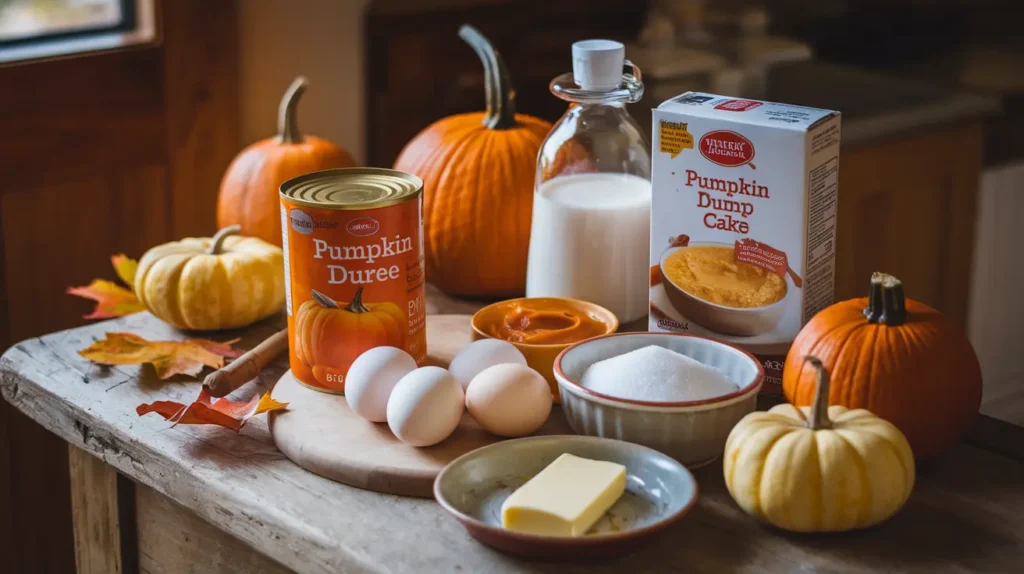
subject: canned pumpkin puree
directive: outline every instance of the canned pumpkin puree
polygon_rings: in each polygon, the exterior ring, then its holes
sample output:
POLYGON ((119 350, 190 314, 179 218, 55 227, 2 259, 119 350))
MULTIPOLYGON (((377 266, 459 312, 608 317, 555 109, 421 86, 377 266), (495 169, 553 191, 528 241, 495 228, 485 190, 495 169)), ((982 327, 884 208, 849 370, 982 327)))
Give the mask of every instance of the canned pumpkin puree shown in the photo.
POLYGON ((406 350, 420 365, 426 357, 425 308, 425 284, 422 219, 422 181, 413 175, 389 169, 371 168, 346 168, 315 172, 283 182, 280 192, 289 341, 289 361, 293 376, 304 385, 324 392, 343 393, 347 372, 353 361, 363 352, 376 346, 393 346, 406 350))

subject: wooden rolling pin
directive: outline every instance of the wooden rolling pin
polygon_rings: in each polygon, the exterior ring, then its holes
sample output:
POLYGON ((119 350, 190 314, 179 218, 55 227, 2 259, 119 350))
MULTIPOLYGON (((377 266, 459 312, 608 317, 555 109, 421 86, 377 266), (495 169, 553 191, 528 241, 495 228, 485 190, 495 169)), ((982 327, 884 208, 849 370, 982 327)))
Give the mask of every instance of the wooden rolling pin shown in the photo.
POLYGON ((248 381, 258 376, 262 369, 279 355, 288 350, 288 333, 286 328, 274 334, 227 365, 207 376, 203 383, 213 397, 224 397, 248 381))

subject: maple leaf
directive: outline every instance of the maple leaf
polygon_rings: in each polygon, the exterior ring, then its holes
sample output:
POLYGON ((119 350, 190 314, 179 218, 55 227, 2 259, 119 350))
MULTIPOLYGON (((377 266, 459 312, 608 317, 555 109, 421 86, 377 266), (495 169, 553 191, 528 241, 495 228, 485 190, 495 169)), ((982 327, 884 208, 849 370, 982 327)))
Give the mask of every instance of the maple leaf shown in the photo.
POLYGON ((128 286, 133 289, 135 276, 138 266, 138 262, 128 257, 124 254, 118 254, 111 257, 112 264, 119 278, 128 286))
POLYGON ((252 417, 262 413, 286 408, 289 404, 277 401, 270 396, 270 391, 260 396, 255 396, 247 401, 232 401, 227 398, 222 398, 213 403, 207 387, 203 387, 196 401, 188 405, 173 401, 157 401, 153 403, 139 405, 136 410, 139 417, 154 411, 165 419, 173 422, 173 426, 180 424, 214 424, 237 432, 252 417))
POLYGON ((242 352, 229 347, 240 339, 222 342, 217 342, 204 339, 189 339, 182 341, 150 341, 131 333, 106 333, 106 338, 101 340, 78 352, 82 357, 99 364, 137 364, 148 363, 152 364, 159 378, 166 379, 177 374, 195 376, 201 371, 204 365, 217 369, 223 366, 225 357, 238 357, 242 352))
POLYGON ((97 279, 87 286, 75 287, 69 287, 66 293, 93 300, 98 303, 92 313, 82 316, 87 319, 102 319, 119 317, 145 310, 131 289, 138 266, 138 262, 122 254, 111 256, 111 262, 118 276, 130 288, 125 288, 111 281, 97 279))
POLYGON ((238 349, 232 349, 231 345, 239 340, 238 338, 223 342, 219 342, 206 339, 189 339, 188 341, 200 346, 210 352, 228 358, 239 358, 245 351, 238 349))
POLYGON ((97 302, 95 309, 89 314, 82 316, 87 319, 102 319, 119 317, 145 310, 145 308, 132 292, 111 281, 97 279, 87 286, 77 287, 69 287, 66 293, 93 300, 97 302))

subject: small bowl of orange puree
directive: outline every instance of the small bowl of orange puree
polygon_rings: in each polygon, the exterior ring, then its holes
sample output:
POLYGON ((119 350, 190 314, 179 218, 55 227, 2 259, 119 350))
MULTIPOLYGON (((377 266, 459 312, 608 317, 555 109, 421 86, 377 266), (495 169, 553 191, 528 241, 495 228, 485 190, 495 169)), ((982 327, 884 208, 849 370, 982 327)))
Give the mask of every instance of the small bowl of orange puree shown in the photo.
POLYGON ((550 386, 555 402, 560 403, 559 389, 553 371, 554 360, 561 351, 572 344, 595 337, 616 332, 619 326, 618 318, 610 310, 595 304, 575 299, 551 297, 547 298, 517 298, 494 303, 476 312, 472 318, 473 339, 496 338, 509 341, 523 353, 529 366, 543 375, 550 386))

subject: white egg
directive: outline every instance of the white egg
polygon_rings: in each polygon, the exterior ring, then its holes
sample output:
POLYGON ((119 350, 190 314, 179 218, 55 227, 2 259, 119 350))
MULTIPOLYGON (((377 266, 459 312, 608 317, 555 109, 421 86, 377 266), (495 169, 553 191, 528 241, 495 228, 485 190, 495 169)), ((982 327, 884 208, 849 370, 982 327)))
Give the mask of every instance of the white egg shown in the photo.
POLYGON ((449 370, 465 391, 472 379, 485 369, 500 364, 513 363, 525 366, 527 362, 524 356, 515 346, 508 342, 500 339, 489 338, 475 341, 462 348, 449 365, 449 370))
POLYGON ((387 403, 387 421, 393 433, 402 441, 413 446, 429 446, 441 442, 454 432, 459 423, 464 409, 465 397, 461 387, 447 370, 432 365, 414 370, 403 377, 394 388, 387 403))
POLYGON ((546 379, 533 369, 519 364, 502 364, 487 368, 473 378, 466 395, 467 408, 474 419, 486 430, 499 436, 510 437, 525 436, 539 429, 548 418, 552 407, 552 395, 546 379))
POLYGON ((393 389, 400 379, 417 368, 416 360, 404 350, 394 347, 383 346, 372 348, 359 355, 349 368, 345 381, 345 397, 352 410, 361 417, 374 422, 385 422, 387 418, 387 404, 393 389))

